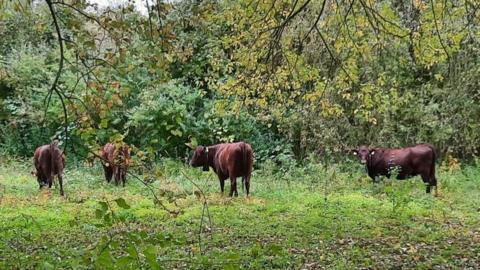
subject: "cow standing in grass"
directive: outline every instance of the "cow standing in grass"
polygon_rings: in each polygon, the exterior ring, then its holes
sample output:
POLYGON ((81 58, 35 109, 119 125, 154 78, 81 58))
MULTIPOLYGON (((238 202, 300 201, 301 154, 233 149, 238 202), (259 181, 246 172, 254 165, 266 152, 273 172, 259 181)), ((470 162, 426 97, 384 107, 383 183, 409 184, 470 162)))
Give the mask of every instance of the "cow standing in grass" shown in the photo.
POLYGON ((34 156, 34 165, 37 170, 33 173, 37 178, 39 185, 40 190, 44 186, 51 188, 53 181, 55 176, 57 176, 59 181, 60 191, 61 196, 64 196, 63 183, 63 173, 65 166, 65 156, 58 146, 58 141, 54 140, 52 143, 38 147, 35 151, 34 156))
POLYGON ((126 176, 127 172, 130 162, 130 151, 128 146, 124 145, 117 148, 115 145, 116 144, 108 143, 103 147, 101 154, 104 171, 107 182, 110 182, 113 176, 116 185, 119 185, 121 181, 124 187, 125 186, 126 180, 126 176))
POLYGON ((422 177, 423 182, 427 185, 426 190, 427 194, 431 192, 431 187, 435 187, 437 191, 437 180, 435 176, 435 158, 436 160, 435 150, 433 146, 429 144, 420 144, 414 146, 396 149, 378 148, 374 148, 370 149, 366 146, 362 146, 353 152, 360 160, 360 162, 366 166, 368 174, 374 181, 377 176, 386 176, 389 178, 393 171, 397 169, 397 179, 404 179, 418 175, 422 177))
POLYGON ((224 184, 226 179, 230 178, 231 181, 230 196, 238 196, 236 181, 237 177, 242 177, 242 188, 245 188, 247 197, 249 195, 250 185, 250 181, 253 165, 253 151, 251 146, 244 142, 239 142, 235 143, 227 143, 208 146, 199 146, 194 150, 194 154, 190 162, 190 166, 198 167, 203 166, 203 170, 207 172, 210 166, 218 176, 220 183, 221 192, 224 193, 224 184))

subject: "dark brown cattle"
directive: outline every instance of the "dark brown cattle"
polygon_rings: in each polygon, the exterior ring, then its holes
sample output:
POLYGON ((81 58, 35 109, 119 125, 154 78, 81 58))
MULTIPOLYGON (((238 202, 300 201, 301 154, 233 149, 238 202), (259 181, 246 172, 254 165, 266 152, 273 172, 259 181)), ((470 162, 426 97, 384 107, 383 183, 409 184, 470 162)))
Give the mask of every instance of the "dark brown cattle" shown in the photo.
POLYGON ((126 176, 127 172, 130 162, 130 151, 128 146, 124 145, 117 150, 115 145, 111 143, 107 143, 103 148, 101 154, 104 171, 107 182, 111 182, 112 176, 115 180, 115 184, 118 186, 121 180, 123 186, 125 186, 126 180, 126 176))
POLYGON ((40 188, 48 185, 49 188, 51 188, 53 181, 54 177, 58 176, 59 183, 60 187, 60 194, 64 197, 63 182, 63 173, 65 165, 65 156, 58 146, 58 141, 55 141, 49 144, 41 146, 36 149, 34 155, 34 165, 37 171, 33 173, 37 178, 40 188))
POLYGON ((378 148, 370 149, 366 146, 362 146, 357 150, 353 150, 354 154, 358 156, 362 164, 365 164, 367 169, 368 174, 375 182, 375 178, 379 176, 385 176, 390 177, 393 171, 397 169, 397 179, 404 179, 418 175, 422 177, 423 182, 427 184, 426 191, 429 194, 433 185, 437 189, 437 180, 435 176, 435 158, 436 160, 435 150, 433 146, 429 144, 421 144, 410 147, 395 149, 378 148))
POLYGON ((196 147, 194 154, 190 162, 190 166, 198 167, 203 166, 203 171, 207 171, 210 166, 218 176, 222 194, 224 191, 224 184, 226 179, 230 177, 231 183, 230 196, 238 196, 236 181, 236 177, 242 177, 242 188, 245 187, 247 196, 249 195, 251 172, 252 174, 253 156, 253 150, 249 144, 242 142, 235 143, 228 143, 209 146, 200 146, 196 147))

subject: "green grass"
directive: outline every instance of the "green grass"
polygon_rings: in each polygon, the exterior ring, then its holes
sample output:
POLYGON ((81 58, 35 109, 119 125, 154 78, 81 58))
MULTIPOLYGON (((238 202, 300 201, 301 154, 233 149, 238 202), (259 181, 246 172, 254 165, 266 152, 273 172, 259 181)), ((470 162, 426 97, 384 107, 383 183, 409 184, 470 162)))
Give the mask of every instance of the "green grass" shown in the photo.
POLYGON ((151 191, 131 176, 125 189, 104 182, 99 165, 89 168, 68 164, 66 173, 65 198, 60 197, 57 189, 39 191, 36 181, 30 174, 32 167, 28 161, 2 160, 0 167, 0 269, 150 269, 154 268, 223 269, 295 269, 410 268, 427 269, 480 268, 480 166, 467 166, 454 173, 439 169, 439 197, 424 194, 424 187, 419 177, 406 181, 386 180, 379 184, 372 184, 358 164, 347 164, 330 166, 314 163, 284 171, 270 165, 255 171, 252 181, 252 196, 247 199, 240 190, 240 197, 231 199, 218 193, 219 185, 215 175, 168 161, 154 168, 155 176, 151 188, 167 208, 177 214, 167 213, 160 205, 155 204, 151 191), (201 198, 195 195, 196 188, 192 180, 206 193, 211 223, 205 214, 202 221, 203 204, 201 198), (114 200, 123 197, 129 206, 120 207, 114 200), (107 202, 104 209, 100 202, 107 202))

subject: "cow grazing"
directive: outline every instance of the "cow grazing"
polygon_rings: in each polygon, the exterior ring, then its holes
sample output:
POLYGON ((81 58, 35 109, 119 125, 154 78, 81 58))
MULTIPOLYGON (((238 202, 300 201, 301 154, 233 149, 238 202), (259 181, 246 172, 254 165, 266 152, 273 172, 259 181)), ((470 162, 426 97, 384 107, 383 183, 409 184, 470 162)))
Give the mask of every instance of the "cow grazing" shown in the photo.
POLYGON ((111 143, 107 143, 103 148, 101 154, 104 171, 107 182, 110 182, 113 176, 116 185, 119 185, 121 181, 123 186, 125 186, 126 180, 126 176, 127 172, 130 162, 130 151, 128 146, 122 145, 118 150, 115 145, 111 143))
POLYGON ((224 193, 224 184, 226 179, 230 177, 231 185, 229 196, 238 196, 236 181, 237 177, 242 177, 242 188, 245 187, 247 196, 249 195, 251 172, 252 174, 253 156, 253 151, 251 146, 244 142, 238 142, 236 143, 227 143, 208 146, 200 146, 196 147, 194 154, 190 162, 190 166, 198 167, 203 166, 203 170, 207 172, 210 166, 218 176, 220 183, 221 192, 224 193))
POLYGON ((422 177, 423 182, 427 184, 426 191, 429 194, 433 185, 437 191, 437 180, 435 176, 435 158, 436 160, 435 150, 433 146, 429 144, 420 144, 413 146, 404 148, 394 149, 378 148, 370 149, 366 146, 361 146, 358 150, 354 150, 353 153, 359 157, 361 164, 365 164, 369 176, 374 180, 379 176, 385 176, 389 177, 396 168, 397 171, 397 179, 404 179, 418 175, 422 177))
POLYGON ((44 186, 51 188, 53 181, 54 177, 57 176, 59 181, 60 191, 61 196, 64 196, 63 183, 63 173, 65 166, 65 156, 63 152, 59 149, 58 145, 58 141, 54 140, 52 143, 38 147, 35 151, 34 156, 34 165, 36 169, 35 175, 39 184, 40 189, 44 186))

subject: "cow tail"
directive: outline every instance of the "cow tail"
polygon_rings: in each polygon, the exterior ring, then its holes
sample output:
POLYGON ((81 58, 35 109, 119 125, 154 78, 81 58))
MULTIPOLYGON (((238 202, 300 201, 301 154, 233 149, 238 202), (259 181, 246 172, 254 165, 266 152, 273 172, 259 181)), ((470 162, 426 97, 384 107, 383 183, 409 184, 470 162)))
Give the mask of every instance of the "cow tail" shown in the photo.
POLYGON ((245 143, 241 143, 243 144, 241 145, 243 158, 244 169, 246 173, 246 175, 242 177, 242 189, 245 190, 246 186, 245 182, 248 181, 247 176, 248 178, 249 171, 249 167, 247 153, 246 145, 245 143))
POLYGON ((56 142, 55 140, 51 142, 49 146, 50 154, 50 165, 51 167, 50 172, 50 176, 53 182, 53 176, 55 173, 55 156, 54 158, 56 142))
POLYGON ((435 176, 435 169, 436 155, 436 151, 433 145, 429 145, 432 151, 432 156, 433 160, 432 161, 430 173, 431 177, 431 181, 433 186, 437 186, 437 180, 435 176))

